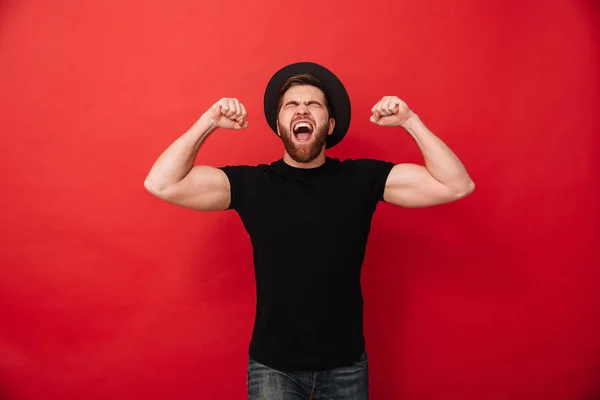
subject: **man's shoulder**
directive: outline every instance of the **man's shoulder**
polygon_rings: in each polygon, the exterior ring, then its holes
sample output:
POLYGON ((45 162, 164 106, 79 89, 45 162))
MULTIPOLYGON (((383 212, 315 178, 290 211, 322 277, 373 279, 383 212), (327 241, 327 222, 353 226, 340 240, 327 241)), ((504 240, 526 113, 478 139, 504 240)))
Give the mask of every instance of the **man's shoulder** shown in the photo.
POLYGON ((350 158, 339 160, 339 165, 346 167, 350 167, 362 169, 366 169, 386 167, 390 167, 394 165, 392 162, 384 160, 373 158, 368 158, 362 157, 364 158, 350 158))
POLYGON ((237 177, 242 177, 248 179, 254 177, 259 177, 270 171, 277 165, 277 161, 269 163, 247 164, 229 164, 218 167, 220 169, 230 178, 237 177))
POLYGON ((219 168, 222 169, 236 170, 249 172, 262 171, 267 171, 275 167, 280 161, 272 161, 274 162, 269 162, 253 164, 228 164, 220 166, 219 168))

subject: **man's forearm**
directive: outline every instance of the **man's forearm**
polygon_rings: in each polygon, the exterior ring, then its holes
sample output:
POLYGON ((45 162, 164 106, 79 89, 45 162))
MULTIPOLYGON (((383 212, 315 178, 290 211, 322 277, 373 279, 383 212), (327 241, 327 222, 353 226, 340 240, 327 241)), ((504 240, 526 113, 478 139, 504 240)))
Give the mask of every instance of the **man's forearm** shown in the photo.
POLYGON ((195 158, 202 144, 205 140, 216 128, 214 124, 205 113, 185 133, 178 138, 161 154, 152 167, 145 181, 145 186, 155 192, 159 192, 165 189, 169 185, 177 182, 183 179, 189 172, 192 169, 195 158))
POLYGON ((459 159, 447 145, 427 128, 417 115, 413 113, 401 126, 411 135, 417 144, 424 158, 426 168, 434 178, 449 187, 458 192, 471 192, 474 188, 474 184, 469 175, 465 167, 459 159))

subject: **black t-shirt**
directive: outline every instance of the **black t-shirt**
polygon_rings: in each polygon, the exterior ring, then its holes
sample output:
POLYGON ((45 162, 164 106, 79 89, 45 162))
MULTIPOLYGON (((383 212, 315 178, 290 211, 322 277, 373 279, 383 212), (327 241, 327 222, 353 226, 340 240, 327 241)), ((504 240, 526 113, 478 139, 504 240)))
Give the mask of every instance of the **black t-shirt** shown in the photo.
POLYGON ((350 364, 360 356, 365 347, 363 332, 363 300, 360 282, 360 277, 372 216, 379 201, 383 201, 383 193, 387 177, 394 164, 372 159, 344 160, 328 158, 322 166, 309 169, 295 168, 279 160, 267 165, 221 167, 229 179, 231 187, 231 203, 229 208, 237 211, 249 235, 253 246, 257 299, 255 323, 249 350, 251 357, 261 363, 280 370, 322 370, 350 364))

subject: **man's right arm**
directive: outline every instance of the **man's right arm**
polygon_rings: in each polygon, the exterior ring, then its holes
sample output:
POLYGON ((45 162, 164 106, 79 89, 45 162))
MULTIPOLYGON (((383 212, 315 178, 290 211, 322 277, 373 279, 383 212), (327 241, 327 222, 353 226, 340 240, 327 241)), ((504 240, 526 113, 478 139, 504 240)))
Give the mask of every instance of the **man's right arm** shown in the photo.
POLYGON ((164 201, 184 207, 202 211, 211 211, 228 209, 231 199, 231 191, 229 179, 222 170, 214 167, 202 165, 193 166, 197 153, 207 137, 219 127, 230 129, 242 129, 247 126, 246 111, 243 105, 236 99, 223 98, 212 106, 190 129, 177 139, 161 154, 152 167, 144 182, 145 188, 151 193, 164 201))

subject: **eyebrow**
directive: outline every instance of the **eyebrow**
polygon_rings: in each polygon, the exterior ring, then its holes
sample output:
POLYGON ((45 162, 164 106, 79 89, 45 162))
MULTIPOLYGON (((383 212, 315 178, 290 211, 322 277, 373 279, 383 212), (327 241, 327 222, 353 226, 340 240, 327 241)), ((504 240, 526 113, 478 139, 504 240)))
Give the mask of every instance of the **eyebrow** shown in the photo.
MULTIPOLYGON (((305 101, 306 104, 315 104, 322 105, 322 103, 320 101, 316 100, 308 100, 310 101, 305 101)), ((295 100, 291 100, 285 103, 286 106, 291 104, 298 105, 300 104, 300 101, 295 100)))

